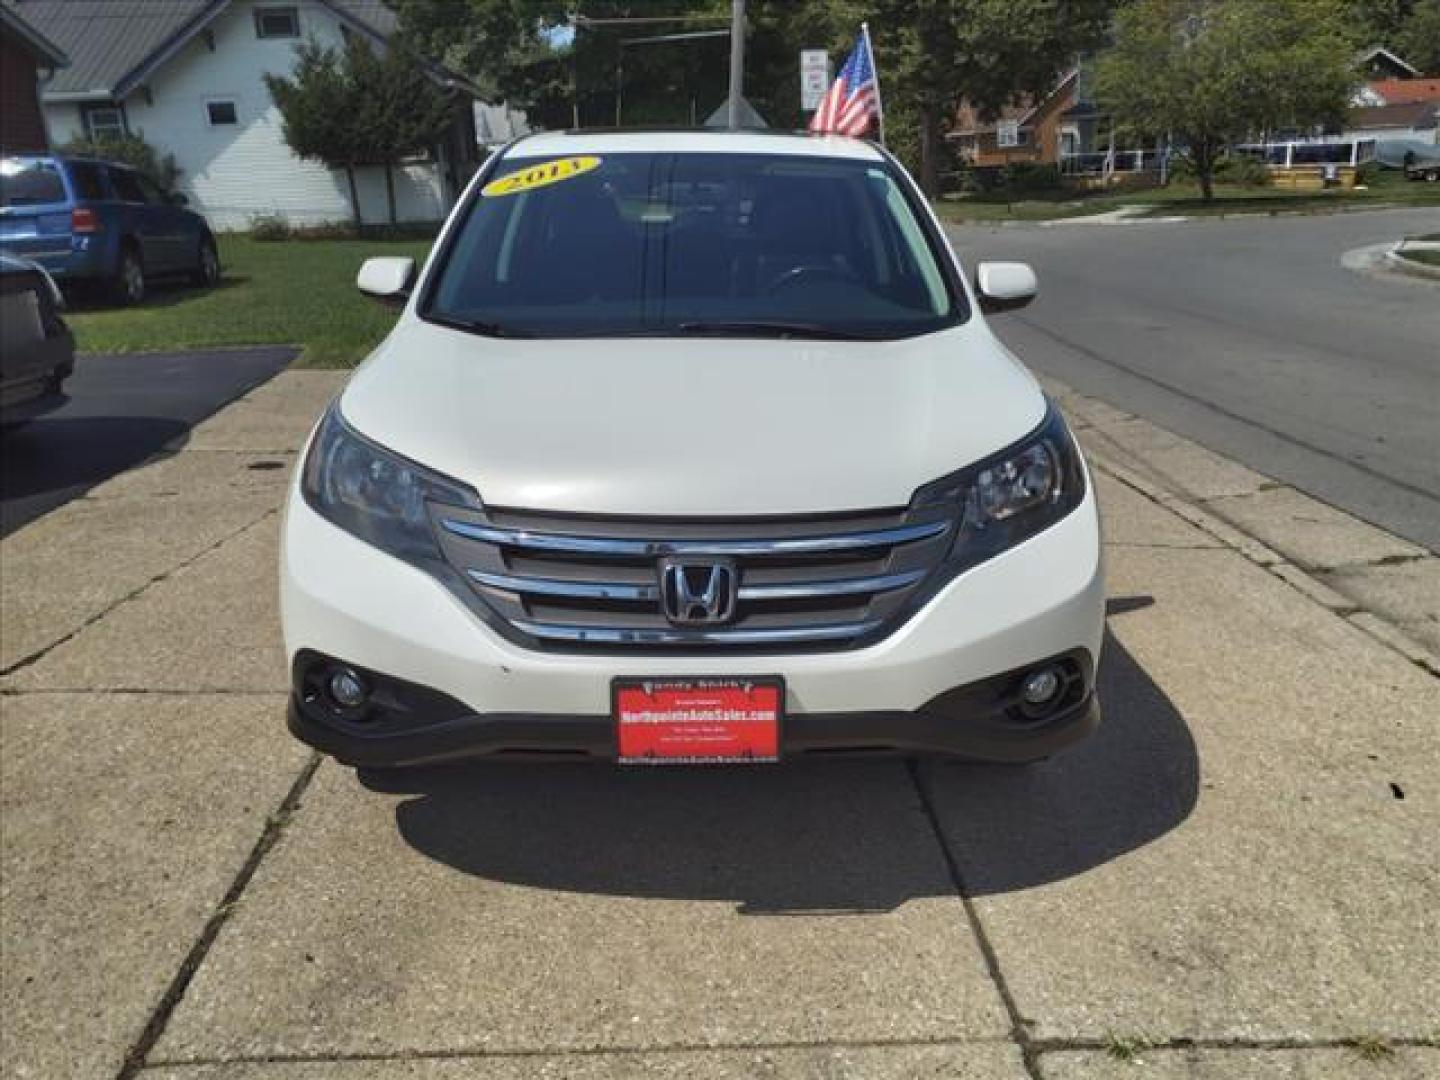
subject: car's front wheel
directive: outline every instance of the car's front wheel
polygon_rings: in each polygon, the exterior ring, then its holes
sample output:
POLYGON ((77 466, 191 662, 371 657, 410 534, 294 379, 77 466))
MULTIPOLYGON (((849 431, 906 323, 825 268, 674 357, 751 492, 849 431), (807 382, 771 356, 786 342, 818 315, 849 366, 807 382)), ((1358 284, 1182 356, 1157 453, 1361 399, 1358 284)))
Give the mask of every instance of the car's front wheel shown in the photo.
POLYGON ((195 284, 204 287, 212 287, 220 281, 221 267, 215 242, 213 238, 206 236, 200 242, 197 266, 192 278, 195 284))
POLYGON ((146 293, 146 278, 143 264, 137 251, 132 247, 127 247, 122 250, 119 265, 111 287, 118 301, 128 305, 136 305, 144 301, 146 293))

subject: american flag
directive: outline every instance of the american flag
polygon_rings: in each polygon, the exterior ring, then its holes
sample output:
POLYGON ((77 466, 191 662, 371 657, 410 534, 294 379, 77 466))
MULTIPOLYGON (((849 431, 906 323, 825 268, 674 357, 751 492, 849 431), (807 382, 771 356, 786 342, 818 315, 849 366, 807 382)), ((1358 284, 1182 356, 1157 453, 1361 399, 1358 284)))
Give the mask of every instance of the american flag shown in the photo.
POLYGON ((809 131, 819 133, 836 133, 854 137, 864 135, 881 115, 878 81, 870 46, 868 30, 862 30, 856 46, 811 120, 809 131))

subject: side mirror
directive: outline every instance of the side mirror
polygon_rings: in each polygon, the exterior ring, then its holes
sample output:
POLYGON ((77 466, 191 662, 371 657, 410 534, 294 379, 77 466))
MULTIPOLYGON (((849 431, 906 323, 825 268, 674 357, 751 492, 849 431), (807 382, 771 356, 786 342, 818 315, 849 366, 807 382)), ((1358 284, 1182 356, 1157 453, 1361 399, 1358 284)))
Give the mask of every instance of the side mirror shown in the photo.
POLYGON ((190 201, 187 195, 181 192, 173 192, 168 195, 168 200, 171 205, 182 207, 187 207, 190 201))
POLYGON ((389 306, 401 306, 408 299, 415 274, 415 260, 407 257, 371 257, 363 263, 357 275, 357 287, 363 293, 389 306))
POLYGON ((1038 283, 1034 271, 1028 264, 1016 262, 982 262, 976 268, 976 287, 980 297, 982 309, 988 312, 999 312, 1017 309, 1031 302, 1038 293, 1038 283))

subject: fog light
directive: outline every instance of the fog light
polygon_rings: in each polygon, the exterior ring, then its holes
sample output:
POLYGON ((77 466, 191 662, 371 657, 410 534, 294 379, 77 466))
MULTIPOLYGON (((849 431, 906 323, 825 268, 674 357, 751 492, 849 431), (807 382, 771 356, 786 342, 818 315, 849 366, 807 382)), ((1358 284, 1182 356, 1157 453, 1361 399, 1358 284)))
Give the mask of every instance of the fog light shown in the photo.
POLYGON ((1026 675, 1022 688, 1022 699, 1028 706, 1043 706, 1052 702, 1060 692, 1062 681, 1059 673, 1055 667, 1047 667, 1026 675))
POLYGON ((364 683, 358 674, 347 668, 339 668, 329 676, 326 686, 331 699, 343 708, 352 709, 361 707, 366 701, 367 691, 364 683))

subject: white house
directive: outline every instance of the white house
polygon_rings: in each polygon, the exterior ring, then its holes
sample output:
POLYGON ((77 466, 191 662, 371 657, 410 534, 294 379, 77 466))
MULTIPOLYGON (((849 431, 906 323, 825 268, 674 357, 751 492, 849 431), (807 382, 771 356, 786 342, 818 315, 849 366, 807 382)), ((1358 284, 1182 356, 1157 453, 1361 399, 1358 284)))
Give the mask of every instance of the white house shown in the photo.
MULTIPOLYGON (((71 66, 56 71, 41 87, 40 99, 53 146, 83 134, 139 133, 162 153, 173 154, 182 172, 178 186, 217 229, 245 228, 256 215, 281 214, 294 225, 350 220, 350 196, 343 172, 297 158, 283 140, 281 116, 264 83, 265 74, 291 74, 297 45, 308 38, 339 48, 350 35, 363 35, 380 48, 396 28, 396 15, 382 0, 81 0, 0 0, 21 14, 71 56, 71 66)), ((468 93, 447 139, 422 160, 395 169, 397 218, 411 222, 441 219, 475 167, 478 153, 468 93)), ((370 223, 389 220, 383 169, 361 169, 357 178, 363 219, 370 223)), ((465 90, 464 81, 438 67, 430 67, 432 77, 465 90)))

